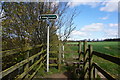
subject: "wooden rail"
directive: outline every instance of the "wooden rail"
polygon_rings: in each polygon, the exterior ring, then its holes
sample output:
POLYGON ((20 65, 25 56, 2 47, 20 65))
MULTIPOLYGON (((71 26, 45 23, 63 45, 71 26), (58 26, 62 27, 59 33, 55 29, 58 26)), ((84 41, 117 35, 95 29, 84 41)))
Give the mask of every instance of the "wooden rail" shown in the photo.
MULTIPOLYGON (((46 60, 45 56, 46 58, 46 54, 43 54, 47 51, 45 50, 43 50, 42 45, 43 47, 42 43, 41 45, 38 45, 34 47, 30 47, 23 49, 27 52, 26 57, 26 59, 18 63, 17 63, 14 65, 0 72, 0 75, 2 75, 2 78, 8 75, 13 72, 17 69, 21 67, 21 66, 25 66, 24 69, 23 73, 22 73, 19 75, 17 75, 19 76, 14 79, 18 80, 19 78, 19 80, 24 78, 24 77, 28 79, 32 79, 37 72, 42 66, 44 63, 45 59, 46 60), (41 48, 41 51, 34 55, 30 57, 29 56, 29 50, 33 49, 34 48, 41 48), (29 76, 29 72, 37 65, 39 65, 39 66, 31 76, 29 76), (34 60, 36 57, 37 57, 40 56, 40 57, 35 63, 34 60), (32 59, 34 63, 30 66, 29 67, 29 62, 32 61, 32 59)), ((15 50, 9 50, 8 52, 6 51, 3 52, 4 56, 3 57, 10 55, 17 54, 15 53, 16 51, 15 50), (11 52, 15 51, 14 53, 11 52)), ((21 49, 17 49, 17 51, 20 50, 21 49)))
POLYGON ((77 44, 66 44, 64 45, 71 46, 80 46, 77 44))
POLYGON ((106 55, 106 54, 94 51, 93 50, 92 54, 102 58, 112 62, 117 64, 120 65, 120 58, 108 55, 106 55))
POLYGON ((92 45, 88 45, 88 48, 87 46, 86 44, 86 40, 84 43, 84 46, 86 46, 86 47, 83 48, 87 48, 88 49, 84 50, 84 55, 85 53, 89 55, 87 56, 82 58, 86 59, 84 60, 88 59, 88 64, 89 64, 88 66, 86 62, 84 67, 86 67, 85 70, 86 72, 87 67, 89 69, 88 72, 89 75, 88 76, 84 75, 84 78, 89 78, 91 80, 91 78, 97 78, 97 75, 96 70, 98 70, 101 74, 105 76, 105 78, 107 78, 109 80, 114 80, 116 79, 102 68, 95 63, 93 61, 93 55, 97 56, 98 57, 102 58, 116 64, 120 65, 120 58, 108 55, 104 53, 97 52, 92 50, 92 45))
POLYGON ((81 42, 78 43, 80 44, 65 44, 68 46, 78 46, 79 48, 77 49, 79 50, 74 52, 73 50, 74 53, 77 52, 79 53, 79 60, 82 61, 83 61, 83 67, 84 75, 81 76, 84 78, 86 78, 90 80, 97 78, 97 70, 109 80, 116 80, 116 79, 102 68, 94 62, 93 61, 93 55, 94 55, 101 58, 116 64, 120 66, 120 58, 108 55, 107 54, 94 51, 93 50, 92 45, 87 45, 87 41, 85 41, 84 40, 83 45, 83 52, 81 48, 82 48, 81 46, 82 46, 81 42))
POLYGON ((95 63, 93 63, 93 66, 100 72, 109 80, 117 80, 113 78, 109 73, 104 70, 99 66, 95 63))
MULTIPOLYGON (((106 54, 94 51, 93 50, 92 45, 87 45, 87 41, 84 41, 83 46, 83 52, 82 49, 82 45, 80 41, 79 44, 66 44, 64 45, 71 46, 76 46, 78 47, 78 51, 70 51, 72 52, 67 51, 63 51, 61 46, 63 45, 61 43, 59 46, 59 51, 50 51, 50 54, 54 53, 58 53, 58 58, 50 58, 50 60, 55 60, 59 62, 56 64, 50 64, 50 66, 58 66, 59 71, 61 68, 61 62, 63 58, 60 56, 64 53, 78 53, 79 55, 79 61, 81 61, 84 63, 80 64, 83 68, 82 67, 84 74, 81 76, 84 78, 89 78, 89 80, 97 78, 97 73, 96 69, 97 70, 102 74, 109 80, 115 80, 115 78, 103 69, 100 66, 93 62, 93 55, 97 56, 98 57, 102 58, 118 65, 120 65, 120 58, 111 56, 106 54)), ((2 78, 6 76, 23 66, 24 66, 24 71, 15 78, 16 80, 26 78, 29 80, 31 80, 37 72, 44 64, 44 63, 46 60, 46 54, 43 54, 47 51, 45 50, 43 50, 43 45, 41 45, 43 44, 32 47, 27 47, 23 48, 23 52, 26 52, 26 59, 25 59, 22 61, 0 72, 0 75, 2 75, 2 78), (33 49, 34 48, 42 48, 41 51, 31 56, 28 55, 30 55, 29 50, 33 49), (39 67, 30 75, 29 76, 29 72, 37 65, 39 65, 39 67), (33 60, 33 64, 30 67, 29 62, 31 61, 33 60), (39 55, 39 59, 36 61, 34 61, 34 59, 38 57, 39 55)), ((20 50, 22 49, 12 49, 14 50, 3 51, 3 56, 2 56, 3 58, 10 55, 16 54, 22 51, 20 50)))
MULTIPOLYGON (((21 52, 21 48, 17 48, 19 49, 14 49, 10 50, 2 51, 2 57, 4 57, 15 54, 21 52)), ((30 50, 34 48, 38 48, 43 46, 43 44, 39 45, 37 45, 33 47, 31 47, 31 46, 27 48, 25 47, 22 49, 25 51, 30 50)), ((23 51, 22 50, 22 52, 23 52, 23 51)))

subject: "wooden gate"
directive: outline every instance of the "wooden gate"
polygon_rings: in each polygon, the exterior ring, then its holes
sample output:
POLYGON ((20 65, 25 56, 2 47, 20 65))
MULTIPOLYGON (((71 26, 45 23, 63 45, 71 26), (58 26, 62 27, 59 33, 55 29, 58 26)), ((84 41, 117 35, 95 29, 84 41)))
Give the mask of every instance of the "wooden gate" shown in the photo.
MULTIPOLYGON (((75 78, 81 78, 85 79, 86 78, 90 80, 93 79, 98 78, 97 74, 98 75, 97 71, 98 73, 98 70, 100 74, 101 73, 104 77, 105 78, 109 80, 116 80, 115 77, 114 77, 107 72, 96 63, 93 61, 93 55, 101 58, 116 64, 119 66, 120 66, 120 58, 108 55, 107 55, 104 53, 97 52, 93 50, 92 45, 87 45, 87 41, 82 41, 84 42, 76 42, 74 43, 73 41, 71 45, 70 43, 72 42, 67 42, 64 46, 66 47, 70 46, 68 47, 74 46, 74 47, 70 48, 70 50, 75 47, 76 47, 76 50, 75 51, 71 51, 67 51, 65 47, 65 51, 64 51, 61 53, 68 54, 72 53, 77 53, 78 58, 77 56, 75 59, 77 60, 75 62, 74 60, 70 63, 76 65, 77 65, 76 72, 77 77, 75 78), (82 75, 77 75, 78 73, 82 75)), ((64 63, 67 63, 68 64, 66 60, 66 58, 62 58, 64 59, 64 63)), ((72 57, 74 57, 73 55, 72 57)))

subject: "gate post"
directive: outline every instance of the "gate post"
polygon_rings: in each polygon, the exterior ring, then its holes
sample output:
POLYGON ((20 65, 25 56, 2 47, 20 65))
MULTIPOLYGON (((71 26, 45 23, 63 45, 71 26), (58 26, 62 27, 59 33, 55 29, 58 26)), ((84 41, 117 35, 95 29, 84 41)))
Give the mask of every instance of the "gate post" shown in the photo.
POLYGON ((88 77, 87 72, 88 65, 87 58, 88 57, 87 54, 88 56, 87 51, 87 41, 85 39, 83 47, 84 55, 83 53, 83 58, 84 66, 83 64, 84 74, 84 78, 87 78, 88 77))
POLYGON ((79 48, 78 52, 79 56, 79 61, 82 60, 82 56, 81 49, 81 41, 79 41, 79 48))
POLYGON ((84 43, 83 48, 84 55, 83 53, 83 61, 85 62, 86 55, 87 47, 87 41, 85 39, 84 43))
POLYGON ((58 69, 60 72, 61 66, 61 43, 59 43, 59 48, 58 61, 58 69))
POLYGON ((63 58, 62 62, 64 63, 64 44, 62 44, 62 60, 63 58))
POLYGON ((89 51, 89 80, 91 80, 93 78, 93 74, 92 63, 93 57, 92 56, 92 52, 93 50, 91 45, 88 45, 89 51))

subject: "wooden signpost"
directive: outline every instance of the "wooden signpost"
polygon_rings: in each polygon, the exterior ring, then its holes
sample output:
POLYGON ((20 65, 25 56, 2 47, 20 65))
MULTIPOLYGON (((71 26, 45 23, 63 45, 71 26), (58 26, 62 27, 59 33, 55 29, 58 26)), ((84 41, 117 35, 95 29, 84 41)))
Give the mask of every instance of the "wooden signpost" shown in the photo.
POLYGON ((58 18, 57 14, 42 14, 40 17, 41 20, 46 20, 48 25, 47 30, 47 72, 49 72, 49 32, 50 20, 54 20, 58 18))

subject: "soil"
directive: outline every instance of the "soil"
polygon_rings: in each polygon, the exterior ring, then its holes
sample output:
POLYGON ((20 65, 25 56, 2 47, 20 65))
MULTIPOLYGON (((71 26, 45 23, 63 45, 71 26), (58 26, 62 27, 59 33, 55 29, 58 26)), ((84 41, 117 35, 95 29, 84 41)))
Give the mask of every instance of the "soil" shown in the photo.
POLYGON ((50 78, 52 80, 62 79, 63 80, 73 80, 69 78, 71 78, 71 74, 69 72, 65 72, 63 73, 58 73, 49 75, 44 78, 50 78))

